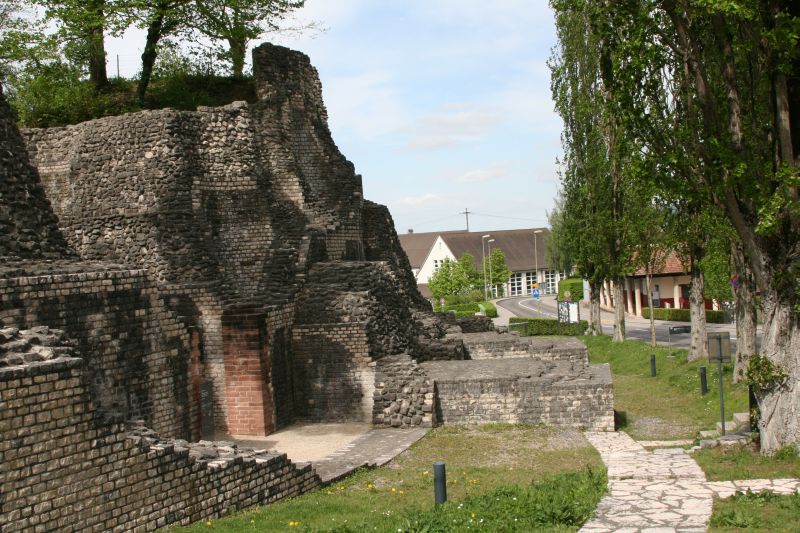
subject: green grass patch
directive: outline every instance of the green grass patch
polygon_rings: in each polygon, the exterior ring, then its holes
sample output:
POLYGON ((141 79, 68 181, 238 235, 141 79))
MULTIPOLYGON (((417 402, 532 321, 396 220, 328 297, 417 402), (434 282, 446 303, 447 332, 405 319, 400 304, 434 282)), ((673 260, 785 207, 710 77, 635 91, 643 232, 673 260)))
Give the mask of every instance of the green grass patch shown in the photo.
MULTIPOLYGON (((700 430, 713 429, 719 419, 719 396, 716 364, 709 364, 707 360, 687 362, 687 351, 674 349, 672 357, 667 347, 652 347, 642 341, 626 341, 622 343, 614 343, 609 336, 585 336, 580 338, 588 346, 591 363, 610 363, 614 385, 614 403, 620 427, 636 439, 669 439, 694 438, 700 430), (709 393, 703 397, 700 393, 699 369, 702 365, 708 367, 708 381, 709 393), (657 377, 650 377, 650 353, 656 354, 657 377)), ((747 386, 743 383, 732 384, 733 364, 725 364, 723 368, 723 380, 725 391, 726 418, 730 418, 732 412, 748 412, 747 386)))
POLYGON ((729 498, 722 500, 715 498, 713 512, 710 522, 709 533, 723 533, 747 531, 757 532, 790 532, 797 533, 800 529, 800 494, 786 495, 778 495, 768 492, 755 493, 747 492, 737 494, 729 498))
POLYGON ((591 513, 605 490, 605 470, 599 456, 578 431, 531 426, 494 424, 475 428, 445 427, 436 429, 384 467, 361 471, 340 482, 307 495, 233 515, 229 518, 193 525, 187 531, 382 531, 457 531, 479 527, 489 531, 575 531, 591 513), (439 460, 446 461, 448 504, 435 510, 433 503, 433 463, 439 460))
POLYGON ((794 447, 788 446, 771 455, 761 455, 754 445, 749 446, 738 446, 722 447, 700 450, 694 453, 693 457, 704 471, 708 480, 713 481, 720 481, 746 479, 800 478, 800 457, 794 447))

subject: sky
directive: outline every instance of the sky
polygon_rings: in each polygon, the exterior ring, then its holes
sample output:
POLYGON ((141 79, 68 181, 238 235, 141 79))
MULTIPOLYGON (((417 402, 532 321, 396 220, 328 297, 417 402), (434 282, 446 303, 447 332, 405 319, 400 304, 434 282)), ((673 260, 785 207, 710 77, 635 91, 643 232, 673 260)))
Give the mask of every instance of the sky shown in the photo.
MULTIPOLYGON (((547 61, 556 40, 552 13, 544 0, 308 0, 293 24, 316 21, 326 30, 296 35, 269 34, 267 40, 305 52, 319 72, 333 140, 362 176, 365 198, 389 206, 398 233, 466 229, 465 209, 470 210, 469 227, 471 231, 543 227, 558 188, 557 159, 560 154, 561 121, 553 110, 547 61)), ((114 73, 118 54, 123 76, 135 75, 144 35, 134 33, 108 42, 109 72, 114 73)))

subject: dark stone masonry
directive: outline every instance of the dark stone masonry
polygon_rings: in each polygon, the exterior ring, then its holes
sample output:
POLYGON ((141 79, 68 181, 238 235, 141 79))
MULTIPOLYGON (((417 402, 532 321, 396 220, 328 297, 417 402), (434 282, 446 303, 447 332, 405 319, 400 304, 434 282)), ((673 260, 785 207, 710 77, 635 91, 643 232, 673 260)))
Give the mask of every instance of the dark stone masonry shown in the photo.
POLYGON ((166 109, 105 118, 62 128, 19 131, 0 92, 0 531, 110 530, 143 531, 219 517, 229 512, 314 490, 321 482, 311 465, 295 465, 282 454, 234 447, 228 437, 263 436, 299 421, 361 421, 388 428, 430 427, 437 424, 494 421, 532 421, 611 430, 612 400, 608 367, 590 367, 582 344, 548 345, 493 331, 491 319, 435 314, 419 292, 386 208, 363 199, 361 178, 331 139, 318 75, 305 55, 267 43, 252 53, 258 102, 186 111, 166 109))

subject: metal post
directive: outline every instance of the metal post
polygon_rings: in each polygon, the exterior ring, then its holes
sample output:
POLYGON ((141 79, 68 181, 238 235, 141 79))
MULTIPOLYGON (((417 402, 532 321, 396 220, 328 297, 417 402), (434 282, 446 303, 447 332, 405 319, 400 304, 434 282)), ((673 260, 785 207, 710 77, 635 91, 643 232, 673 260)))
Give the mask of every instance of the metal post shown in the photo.
POLYGON ((444 504, 447 500, 446 487, 446 471, 444 462, 439 461, 434 463, 434 479, 435 503, 438 505, 444 504))
POLYGON ((651 371, 651 377, 656 377, 656 357, 654 353, 651 353, 650 363, 651 371))
POLYGON ((493 299, 494 295, 493 278, 492 272, 491 253, 491 243, 494 242, 494 239, 490 239, 486 242, 488 242, 488 246, 489 258, 488 257, 489 265, 489 287, 490 295, 493 299))
POLYGON ((718 371, 720 394, 720 405, 721 427, 721 433, 723 437, 726 434, 725 421, 724 394, 723 380, 722 345, 722 338, 718 337, 719 354, 718 365, 718 371))
POLYGON ((485 239, 491 236, 489 234, 481 236, 482 242, 482 264, 483 268, 484 288, 484 297, 487 301, 489 299, 488 296, 487 280, 486 273, 487 275, 486 264, 486 244, 485 239))
POLYGON ((701 393, 702 397, 708 393, 707 378, 707 367, 700 367, 699 371, 700 375, 701 393))

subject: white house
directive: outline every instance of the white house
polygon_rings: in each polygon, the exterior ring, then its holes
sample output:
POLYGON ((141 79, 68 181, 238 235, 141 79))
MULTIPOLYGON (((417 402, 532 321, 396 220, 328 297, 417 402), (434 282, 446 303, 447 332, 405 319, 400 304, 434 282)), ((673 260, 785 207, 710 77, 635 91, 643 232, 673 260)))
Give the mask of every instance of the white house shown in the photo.
POLYGON ((483 257, 488 257, 491 250, 498 249, 502 250, 505 256, 507 265, 512 274, 509 281, 498 293, 510 296, 520 296, 530 294, 532 284, 536 279, 543 294, 551 294, 557 292, 557 282, 566 277, 566 273, 554 271, 547 263, 545 251, 549 230, 545 228, 480 232, 451 231, 447 232, 409 233, 399 235, 401 244, 408 257, 420 290, 427 297, 431 296, 427 286, 428 281, 444 259, 456 260, 466 253, 470 253, 475 260, 475 268, 482 273, 483 257))

